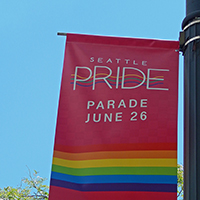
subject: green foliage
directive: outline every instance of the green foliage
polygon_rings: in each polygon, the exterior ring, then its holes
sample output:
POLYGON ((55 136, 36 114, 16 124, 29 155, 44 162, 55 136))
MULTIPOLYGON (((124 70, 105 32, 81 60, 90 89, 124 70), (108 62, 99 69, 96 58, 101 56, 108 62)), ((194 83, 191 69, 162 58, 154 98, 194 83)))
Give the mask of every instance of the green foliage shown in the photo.
POLYGON ((183 173, 184 175, 183 166, 178 164, 177 167, 177 187, 178 185, 177 193, 177 197, 182 197, 183 199, 183 186, 184 180, 183 173))
MULTIPOLYGON (((16 188, 11 187, 9 186, 2 189, 0 187, 0 200, 33 200, 37 199, 42 200, 48 200, 48 195, 49 188, 48 186, 44 184, 44 182, 46 179, 39 176, 38 177, 38 172, 34 170, 34 172, 32 176, 29 169, 29 177, 27 178, 23 178, 21 181, 21 185, 16 188)), ((177 197, 182 197, 183 199, 183 181, 184 183, 183 175, 184 171, 183 170, 183 166, 178 164, 177 167, 177 182, 178 186, 177 193, 177 197)))
POLYGON ((49 188, 48 186, 44 184, 44 182, 46 179, 39 176, 38 177, 38 172, 34 170, 34 172, 32 176, 29 169, 29 177, 27 178, 23 178, 21 181, 21 185, 16 188, 11 187, 9 186, 2 189, 0 187, 0 200, 32 200, 36 199, 43 200, 48 200, 48 192, 49 188))

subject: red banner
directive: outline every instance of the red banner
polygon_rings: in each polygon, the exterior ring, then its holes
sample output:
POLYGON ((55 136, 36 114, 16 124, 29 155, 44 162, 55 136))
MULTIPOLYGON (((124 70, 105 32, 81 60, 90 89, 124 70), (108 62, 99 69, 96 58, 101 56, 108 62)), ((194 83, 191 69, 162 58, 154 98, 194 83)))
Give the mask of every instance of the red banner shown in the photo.
POLYGON ((66 199, 75 200, 133 200, 157 200, 164 199, 169 200, 177 199, 177 179, 176 175, 177 157, 177 113, 178 91, 178 54, 179 43, 175 41, 167 41, 144 39, 109 37, 68 34, 67 39, 61 87, 56 132, 50 188, 50 200, 66 199))

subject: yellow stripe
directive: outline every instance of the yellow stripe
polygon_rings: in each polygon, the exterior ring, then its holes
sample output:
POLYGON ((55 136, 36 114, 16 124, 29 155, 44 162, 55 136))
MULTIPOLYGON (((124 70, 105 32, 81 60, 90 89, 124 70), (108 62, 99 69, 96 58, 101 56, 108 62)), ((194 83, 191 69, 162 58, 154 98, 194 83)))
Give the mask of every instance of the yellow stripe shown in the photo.
POLYGON ((65 167, 76 168, 85 168, 104 167, 176 167, 177 165, 177 159, 104 159, 94 160, 74 161, 61 159, 57 158, 53 158, 53 164, 65 167))

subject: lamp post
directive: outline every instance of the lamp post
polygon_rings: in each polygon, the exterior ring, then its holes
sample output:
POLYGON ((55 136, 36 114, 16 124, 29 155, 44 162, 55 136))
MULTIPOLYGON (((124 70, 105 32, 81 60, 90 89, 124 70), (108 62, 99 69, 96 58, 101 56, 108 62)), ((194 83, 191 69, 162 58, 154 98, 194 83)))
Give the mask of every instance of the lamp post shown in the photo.
POLYGON ((184 200, 200 200, 200 0, 186 0, 186 16, 182 24, 182 30, 180 40, 180 48, 183 53, 184 57, 184 200))

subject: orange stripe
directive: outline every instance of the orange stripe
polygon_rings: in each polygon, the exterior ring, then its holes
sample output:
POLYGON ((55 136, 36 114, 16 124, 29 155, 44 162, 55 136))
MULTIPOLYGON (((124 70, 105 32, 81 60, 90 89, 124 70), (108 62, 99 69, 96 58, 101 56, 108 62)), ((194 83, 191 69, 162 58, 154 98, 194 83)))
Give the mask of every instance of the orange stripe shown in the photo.
POLYGON ((100 152, 81 153, 67 153, 58 151, 54 151, 54 157, 69 160, 84 160, 103 159, 117 159, 140 158, 177 158, 177 152, 175 151, 118 151, 100 152))

